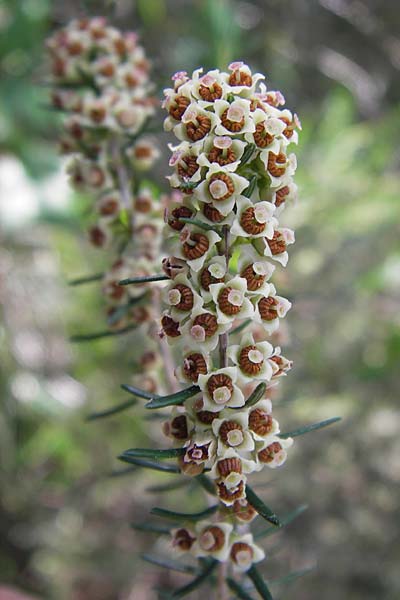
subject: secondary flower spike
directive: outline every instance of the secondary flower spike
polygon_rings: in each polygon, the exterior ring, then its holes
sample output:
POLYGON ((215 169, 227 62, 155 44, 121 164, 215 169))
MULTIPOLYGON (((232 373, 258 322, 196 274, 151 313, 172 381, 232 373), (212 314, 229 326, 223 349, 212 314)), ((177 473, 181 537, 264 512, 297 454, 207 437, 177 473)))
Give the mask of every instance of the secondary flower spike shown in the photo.
POLYGON ((197 475, 205 469, 214 482, 220 505, 212 519, 172 531, 172 545, 178 551, 229 563, 234 571, 246 571, 265 554, 239 526, 252 520, 257 514, 247 498, 247 485, 251 473, 267 468, 274 469, 284 464, 293 439, 280 436, 280 427, 273 414, 269 391, 291 367, 291 363, 269 339, 291 307, 290 301, 281 296, 271 281, 274 271, 286 266, 295 232, 280 224, 281 214, 296 197, 297 188, 293 180, 297 158, 290 148, 298 142, 299 118, 284 106, 285 100, 280 92, 266 90, 263 74, 254 74, 243 62, 233 62, 227 72, 195 70, 191 77, 185 72, 175 73, 171 88, 165 90, 164 107, 168 113, 164 123, 165 130, 173 131, 178 143, 172 146, 170 185, 182 195, 169 205, 165 216, 167 244, 170 255, 164 262, 165 271, 171 280, 164 292, 165 310, 161 320, 162 334, 177 348, 180 359, 175 372, 180 383, 199 386, 200 392, 175 409, 163 430, 184 453, 180 460, 181 470, 187 474, 197 475), (256 402, 248 401, 256 389, 266 390, 256 402))

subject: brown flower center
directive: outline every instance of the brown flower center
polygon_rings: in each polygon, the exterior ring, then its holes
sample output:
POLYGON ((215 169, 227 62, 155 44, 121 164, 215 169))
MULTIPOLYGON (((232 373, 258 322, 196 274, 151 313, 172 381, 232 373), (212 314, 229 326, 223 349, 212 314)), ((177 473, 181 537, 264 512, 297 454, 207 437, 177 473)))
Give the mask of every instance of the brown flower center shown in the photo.
POLYGON ((249 375, 254 375, 258 374, 261 370, 264 362, 263 358, 258 362, 254 362, 249 358, 250 352, 260 352, 256 346, 250 345, 241 349, 239 360, 239 365, 242 371, 249 375))
POLYGON ((208 134, 211 129, 211 119, 205 115, 197 115, 196 122, 190 122, 186 124, 186 131, 189 138, 193 141, 197 141, 204 138, 208 134))
POLYGON ((245 500, 236 500, 233 506, 233 511, 237 519, 241 521, 248 522, 252 521, 257 514, 256 510, 245 500))
POLYGON ((174 105, 169 108, 169 113, 174 119, 179 121, 189 105, 191 101, 187 97, 183 96, 177 96, 174 101, 174 105))
POLYGON ((225 540, 225 534, 222 529, 217 526, 211 526, 203 530, 199 539, 199 544, 202 549, 208 552, 212 552, 220 550, 224 546, 225 540))
POLYGON ((209 245, 209 241, 206 235, 199 233, 191 233, 190 238, 190 244, 189 241, 184 243, 182 248, 185 256, 188 260, 194 260, 204 255, 208 251, 209 245))
POLYGON ((257 235, 263 232, 266 226, 265 223, 260 223, 256 220, 255 215, 255 210, 252 206, 244 210, 241 216, 240 220, 240 224, 246 233, 253 235, 257 235))
POLYGON ((227 477, 230 473, 234 472, 238 473, 242 473, 242 464, 240 458, 229 458, 218 461, 217 466, 218 471, 221 477, 227 477))
POLYGON ((201 84, 199 87, 199 93, 202 99, 206 101, 212 102, 222 97, 222 87, 218 83, 214 83, 213 85, 208 87, 201 84))
POLYGON ((227 114, 229 109, 227 109, 222 113, 221 118, 221 122, 224 127, 229 131, 235 133, 237 133, 241 131, 245 123, 245 117, 243 117, 238 121, 233 121, 228 118, 227 114))
POLYGON ((266 321, 271 321, 277 318, 277 312, 276 307, 278 303, 273 297, 264 297, 258 302, 258 306, 261 318, 266 321))
POLYGON ((234 447, 241 444, 243 440, 243 434, 242 436, 243 429, 241 425, 237 422, 228 420, 222 423, 219 429, 219 436, 225 445, 234 447))
POLYGON ((219 388, 224 387, 228 388, 232 395, 233 390, 233 386, 231 378, 227 375, 222 373, 218 374, 211 375, 207 382, 207 389, 210 396, 212 397, 215 390, 219 388))
POLYGON ((287 160, 286 155, 283 153, 275 154, 270 152, 268 156, 268 161, 267 168, 271 175, 275 177, 280 177, 285 173, 287 160))
POLYGON ((195 156, 188 155, 182 157, 178 165, 178 172, 179 176, 183 179, 187 179, 192 177, 196 173, 200 166, 197 164, 197 160, 195 156))
POLYGON ((171 435, 175 438, 181 440, 186 440, 188 437, 188 433, 187 420, 185 415, 179 415, 174 418, 171 422, 171 435))
POLYGON ((196 413, 196 415, 199 421, 204 424, 210 425, 215 419, 219 417, 219 413, 217 412, 205 411, 200 411, 196 413))
POLYGON ((251 75, 243 71, 237 70, 236 70, 230 75, 229 80, 229 85, 232 86, 242 86, 251 87, 252 85, 252 79, 251 75))
POLYGON ((261 148, 264 148, 270 144, 271 144, 274 139, 274 136, 268 133, 265 128, 263 123, 257 123, 256 130, 253 135, 254 140, 257 146, 261 148))
POLYGON ((135 210, 142 213, 146 213, 150 212, 152 207, 152 203, 150 199, 147 197, 142 196, 138 196, 135 201, 135 210))
POLYGON ((184 360, 183 370, 187 378, 194 382, 197 382, 199 374, 207 374, 207 365, 205 360, 202 354, 198 353, 189 354, 184 360))
POLYGON ((177 546, 183 551, 189 551, 195 540, 189 533, 186 529, 182 528, 177 531, 174 536, 173 542, 173 546, 177 546))
POLYGON ((216 278, 212 276, 208 268, 207 267, 202 270, 200 277, 200 283, 203 290, 209 291, 209 286, 212 284, 216 283, 220 283, 224 281, 224 277, 220 278, 216 278))
POLYGON ((205 337, 211 337, 217 332, 218 326, 217 320, 216 316, 210 313, 204 313, 199 315, 194 319, 193 324, 195 326, 201 326, 205 331, 205 337))
POLYGON ((182 230, 185 225, 185 223, 179 221, 179 218, 183 217, 184 218, 190 218, 194 212, 185 206, 180 206, 175 208, 171 212, 170 216, 168 219, 168 223, 171 228, 177 231, 182 230))
POLYGON ((237 542, 232 545, 230 555, 232 560, 236 563, 248 562, 250 563, 253 557, 253 549, 247 544, 243 542, 237 542))
POLYGON ((235 315, 239 313, 243 305, 232 304, 229 300, 229 295, 231 291, 232 293, 233 288, 227 287, 228 288, 223 288, 220 292, 218 296, 218 305, 221 311, 225 314, 229 316, 235 315))
POLYGON ((258 453, 258 457, 261 462, 265 463, 269 463, 273 461, 275 457, 275 455, 279 453, 282 449, 282 445, 278 442, 274 442, 268 446, 264 449, 259 452, 258 453))
MULTIPOLYGON (((226 193, 222 196, 216 198, 213 196, 214 201, 219 202, 228 199, 235 191, 234 184, 231 178, 227 174, 223 173, 219 173, 214 175, 210 178, 209 187, 210 191, 211 184, 216 181, 221 181, 225 184, 227 189, 226 193)), ((210 193, 212 195, 211 190, 210 193)))
POLYGON ((261 436, 267 435, 271 430, 273 421, 272 416, 267 413, 263 410, 259 408, 255 408, 257 409, 252 410, 249 416, 249 428, 257 434, 261 436))
POLYGON ((247 287, 249 291, 255 291, 261 287, 264 283, 266 279, 266 275, 260 275, 255 272, 252 263, 242 270, 241 277, 245 278, 247 282, 247 287))
POLYGON ((204 203, 203 208, 203 213, 206 218, 213 222, 221 222, 225 217, 210 203, 204 203))
POLYGON ((228 502, 232 502, 242 498, 244 494, 244 482, 241 480, 236 490, 236 491, 229 490, 222 481, 217 483, 218 495, 223 501, 228 502))
POLYGON ((266 240, 271 251, 272 255, 278 255, 286 251, 287 246, 285 241, 282 235, 279 231, 275 231, 272 239, 268 239, 268 237, 266 240))
POLYGON ((287 200, 286 199, 286 198, 290 191, 289 186, 285 186, 276 191, 275 201, 275 205, 278 207, 287 200))
POLYGON ((228 148, 225 154, 223 148, 218 148, 214 146, 210 151, 207 157, 210 162, 216 162, 222 166, 232 163, 236 161, 236 157, 235 153, 232 148, 228 148))
POLYGON ((177 284, 173 289, 178 291, 181 297, 179 303, 174 305, 174 309, 175 308, 182 311, 187 311, 192 309, 194 302, 194 296, 192 290, 188 286, 181 284, 177 284))
POLYGON ((161 320, 163 331, 166 336, 176 338, 174 337, 179 337, 181 334, 179 330, 179 322, 174 321, 172 318, 167 315, 164 315, 161 320))

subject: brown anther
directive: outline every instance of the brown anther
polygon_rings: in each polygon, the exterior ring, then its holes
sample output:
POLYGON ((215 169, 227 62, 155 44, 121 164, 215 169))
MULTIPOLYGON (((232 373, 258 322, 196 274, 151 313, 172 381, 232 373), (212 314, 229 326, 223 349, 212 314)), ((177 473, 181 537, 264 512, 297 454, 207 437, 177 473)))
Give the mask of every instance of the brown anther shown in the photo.
POLYGON ((146 351, 142 356, 140 359, 140 365, 143 367, 147 367, 152 365, 156 362, 157 358, 157 354, 153 351, 146 351))
POLYGON ((173 289, 178 290, 181 296, 181 298, 178 304, 174 305, 174 309, 175 308, 182 311, 187 311, 192 309, 194 302, 194 296, 192 290, 187 286, 183 284, 176 284, 173 289))
POLYGON ((209 287, 211 284, 220 283, 224 281, 224 277, 220 278, 216 278, 212 276, 208 268, 207 267, 202 270, 200 277, 200 284, 203 290, 209 291, 209 287))
POLYGON ((274 231, 273 238, 271 239, 266 238, 266 241, 269 247, 272 254, 273 255, 278 255, 286 251, 287 246, 285 241, 282 235, 279 231, 274 231))
POLYGON ((178 172, 179 176, 183 179, 189 179, 198 171, 199 167, 196 157, 191 155, 187 155, 180 158, 186 166, 184 166, 181 161, 178 164, 178 172))
POLYGON ((216 526, 210 526, 203 530, 199 539, 199 544, 202 548, 208 552, 214 552, 220 550, 224 546, 225 540, 225 533, 220 527, 216 526), (210 547, 208 541, 211 541, 211 537, 214 542, 210 547), (202 539, 205 540, 202 545, 202 539), (206 535, 210 533, 212 535, 206 535), (205 543, 207 539, 207 544, 205 543))
POLYGON ((244 482, 240 481, 239 485, 235 491, 229 490, 222 481, 217 483, 218 495, 223 501, 228 502, 232 502, 242 498, 244 495, 244 482))
POLYGON ((82 53, 83 49, 82 43, 77 40, 76 41, 72 41, 67 45, 67 49, 70 56, 76 56, 82 53))
POLYGON ((260 109, 266 112, 265 108, 263 104, 260 99, 256 98, 252 98, 254 99, 251 99, 250 107, 250 111, 253 112, 257 109, 260 109))
POLYGON ((221 477, 226 477, 233 472, 238 473, 242 473, 242 464, 240 458, 231 457, 233 458, 229 458, 223 459, 218 461, 217 466, 218 471, 221 477))
POLYGON ((144 145, 136 145, 134 149, 134 154, 136 159, 146 159, 151 157, 152 155, 152 147, 146 144, 142 144, 144 145))
POLYGON ((237 70, 236 70, 230 75, 229 80, 229 85, 233 87, 234 86, 242 86, 251 87, 252 85, 252 79, 251 75, 243 71, 237 70))
POLYGON ((179 121, 189 105, 191 101, 187 97, 183 96, 177 96, 174 101, 174 105, 169 108, 169 113, 175 120, 179 121))
POLYGON ((245 553, 249 555, 250 561, 253 557, 253 550, 250 545, 247 544, 243 542, 235 542, 232 546, 230 554, 230 556, 233 562, 237 563, 237 555, 240 553, 245 553))
POLYGON ((234 421, 224 421, 220 426, 218 434, 221 439, 225 445, 229 446, 229 439, 228 434, 233 431, 237 430, 240 432, 244 431, 243 430, 242 426, 238 423, 234 421))
POLYGON ((203 212, 204 216, 212 222, 219 222, 223 221, 225 217, 214 206, 210 203, 204 203, 203 208, 203 212))
POLYGON ((204 138, 211 130, 211 119, 204 115, 199 114, 196 118, 196 122, 190 122, 186 124, 186 131, 189 138, 193 141, 197 141, 204 138))
POLYGON ((230 302, 228 298, 232 288, 228 287, 227 288, 223 288, 220 292, 218 296, 218 305, 221 311, 226 315, 231 316, 235 315, 239 313, 241 309, 241 305, 235 305, 230 302))
POLYGON ((252 521, 258 513, 245 499, 235 501, 233 507, 233 511, 236 517, 239 521, 248 522, 252 521))
POLYGON ((104 107, 100 107, 94 108, 93 108, 89 111, 90 117, 94 122, 99 123, 100 123, 105 119, 106 115, 106 111, 104 107))
POLYGON ((260 408, 255 408, 257 409, 252 410, 249 416, 249 428, 257 434, 261 436, 265 436, 271 432, 273 421, 272 416, 260 408))
POLYGON ((216 162, 222 166, 233 163, 237 160, 235 153, 232 148, 228 148, 225 155, 223 149, 214 146, 209 152, 207 157, 210 163, 216 162))
POLYGON ((104 76, 105 77, 111 77, 114 75, 115 71, 115 67, 113 63, 111 62, 104 62, 101 66, 99 70, 100 74, 104 76))
POLYGON ((292 139, 291 138, 293 135, 295 127, 296 127, 293 121, 291 121, 286 117, 281 117, 280 120, 286 124, 286 127, 282 134, 288 139, 292 139))
POLYGON ((250 264, 241 271, 240 276, 246 279, 247 283, 247 289, 250 291, 255 291, 259 289, 264 283, 266 279, 266 275, 260 275, 255 272, 252 264, 250 264))
POLYGON ((127 51, 125 40, 121 37, 116 39, 115 39, 113 43, 114 48, 117 54, 121 56, 125 55, 127 51))
POLYGON ((278 207, 283 203, 286 201, 287 196, 290 192, 289 186, 285 186, 276 191, 275 200, 275 206, 278 207))
POLYGON ((258 351, 257 346, 250 345, 241 349, 239 360, 239 365, 242 371, 249 375, 254 375, 258 374, 261 370, 263 365, 263 360, 258 363, 252 362, 249 358, 249 353, 252 351, 258 351))
POLYGON ((101 202, 99 209, 100 214, 104 216, 110 216, 114 214, 118 211, 119 205, 119 201, 114 198, 109 198, 106 200, 101 202))
POLYGON ((128 87, 133 88, 139 85, 139 80, 137 76, 136 76, 134 72, 130 72, 130 73, 125 74, 124 78, 125 82, 128 87))
POLYGON ((233 195, 235 191, 234 184, 231 178, 227 174, 223 173, 217 173, 210 178, 209 183, 209 188, 213 181, 219 180, 225 183, 227 190, 226 194, 222 197, 214 198, 214 202, 219 202, 227 199, 233 195))
POLYGON ((265 463, 269 463, 273 461, 275 457, 275 455, 279 453, 282 449, 282 445, 278 442, 274 442, 262 450, 258 452, 258 457, 261 462, 265 463))
POLYGON ((188 434, 187 419, 185 415, 180 415, 172 419, 170 426, 170 432, 173 437, 180 440, 185 440, 188 438, 188 434))
POLYGON ((258 306, 261 318, 265 321, 271 321, 277 318, 278 314, 277 313, 276 307, 278 303, 275 298, 271 297, 264 297, 258 302, 258 306))
POLYGON ((183 229, 186 223, 178 221, 182 217, 185 218, 190 218, 194 212, 186 206, 179 206, 172 210, 168 219, 168 224, 173 230, 179 231, 183 229))
POLYGON ((182 246, 183 253, 188 260, 194 260, 204 255, 208 251, 209 247, 209 241, 206 235, 201 233, 191 233, 189 238, 191 242, 194 242, 194 245, 189 244, 188 241, 184 242, 182 246))
POLYGON ((178 458, 178 464, 181 472, 190 477, 194 477, 202 473, 204 469, 204 463, 199 464, 193 461, 185 461, 183 456, 178 458))
POLYGON ((264 148, 271 144, 274 139, 274 136, 268 133, 265 128, 263 123, 257 123, 256 130, 253 135, 254 140, 256 144, 259 148, 264 148))
POLYGON ((199 94, 203 100, 207 101, 212 102, 222 97, 222 87, 218 83, 214 83, 212 86, 208 87, 201 84, 199 87, 199 94))
POLYGON ((204 313, 199 315, 194 319, 193 324, 195 326, 197 325, 202 327, 205 331, 205 336, 210 337, 214 335, 217 331, 218 325, 216 316, 210 313, 204 313))
POLYGON ((215 374, 210 376, 207 382, 207 389, 210 396, 212 397, 215 390, 222 387, 227 387, 232 395, 233 391, 233 384, 231 378, 227 375, 223 373, 218 373, 220 374, 215 374))
POLYGON ((183 551, 189 551, 191 548, 195 540, 186 529, 182 528, 175 532, 173 540, 172 545, 177 547, 183 551))
POLYGON ((180 336, 182 334, 179 330, 179 322, 174 321, 172 318, 167 315, 164 315, 161 320, 161 324, 163 329, 164 334, 169 337, 175 338, 180 336))
POLYGON ((285 154, 281 152, 277 154, 270 152, 268 156, 268 160, 267 169, 271 175, 275 177, 279 177, 283 175, 286 170, 287 158, 285 154))
POLYGON ((221 122, 224 127, 229 131, 235 133, 237 133, 241 131, 245 123, 245 117, 242 117, 240 121, 233 121, 229 119, 228 120, 227 114, 229 109, 227 109, 222 113, 221 118, 221 122))
POLYGON ((217 412, 205 411, 200 411, 196 413, 197 418, 201 423, 209 425, 217 418, 219 417, 219 413, 217 412))
POLYGON ((138 196, 135 200, 134 206, 135 210, 141 213, 147 213, 151 211, 152 205, 151 199, 147 197, 143 196, 138 196))
POLYGON ((207 365, 205 360, 202 354, 198 353, 192 353, 187 356, 184 360, 183 366, 183 370, 187 378, 194 382, 197 382, 199 374, 207 374, 207 365))
POLYGON ((190 458, 190 460, 192 460, 196 462, 202 462, 206 461, 209 457, 208 450, 209 444, 204 445, 200 446, 193 444, 193 446, 187 449, 186 456, 190 458))
POLYGON ((105 232, 104 231, 104 230, 97 226, 93 226, 89 231, 89 237, 92 244, 97 247, 103 247, 106 242, 107 237, 105 232))
POLYGON ((266 226, 265 223, 260 223, 256 220, 255 215, 255 211, 254 207, 250 206, 241 214, 240 220, 240 224, 246 233, 253 235, 257 235, 263 232, 266 226))

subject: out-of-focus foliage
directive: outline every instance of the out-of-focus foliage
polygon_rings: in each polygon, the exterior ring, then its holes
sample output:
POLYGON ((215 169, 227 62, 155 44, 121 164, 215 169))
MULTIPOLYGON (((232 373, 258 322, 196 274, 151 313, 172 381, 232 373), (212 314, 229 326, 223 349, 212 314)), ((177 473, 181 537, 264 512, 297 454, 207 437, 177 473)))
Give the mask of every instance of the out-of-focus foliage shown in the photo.
MULTIPOLYGON (((295 106, 303 121, 298 174, 300 201, 289 217, 297 238, 288 270, 281 274, 280 288, 295 303, 280 341, 296 365, 276 401, 278 417, 286 429, 341 413, 345 420, 331 429, 299 438, 288 464, 269 481, 259 481, 255 488, 279 514, 306 502, 310 507, 288 529, 265 542, 271 559, 265 563, 265 575, 272 580, 317 561, 317 569, 291 587, 273 586, 277 598, 345 600, 397 600, 400 594, 397 566, 400 556, 400 542, 396 536, 399 495, 399 415, 397 407, 398 365, 400 357, 399 289, 400 283, 399 212, 399 110, 394 101, 399 91, 398 7, 395 1, 292 0, 259 2, 158 0, 80 3, 38 0, 10 0, 0 5, 1 46, 0 153, 15 156, 36 179, 29 189, 40 197, 46 184, 56 196, 61 188, 42 178, 58 165, 54 151, 57 129, 55 116, 43 108, 47 95, 41 48, 46 31, 86 11, 114 13, 117 24, 141 29, 142 40, 154 62, 160 87, 167 84, 170 73, 180 68, 213 67, 241 57, 270 75, 271 85, 287 91, 288 103, 295 106)), ((145 520, 150 499, 146 486, 170 481, 171 475, 150 476, 139 471, 109 478, 110 471, 123 468, 113 458, 124 448, 152 444, 159 436, 159 421, 144 419, 140 407, 106 421, 85 424, 84 415, 127 399, 118 384, 128 381, 135 364, 133 336, 71 347, 66 338, 73 333, 103 329, 104 318, 96 284, 70 289, 65 282, 72 277, 103 270, 102 260, 83 238, 86 200, 75 196, 56 213, 43 210, 35 222, 24 220, 20 227, 0 229, 0 301, 3 324, 0 329, 0 488, 0 584, 11 584, 42 598, 74 600, 153 599, 152 586, 188 578, 142 566, 137 555, 153 543, 129 528, 129 522, 145 520)), ((16 199, 2 194, 0 210, 16 199)), ((159 188, 165 189, 162 167, 156 175, 159 188)), ((169 507, 176 507, 180 489, 169 498, 169 507)), ((5 159, 0 157, 0 175, 6 177, 5 159)))

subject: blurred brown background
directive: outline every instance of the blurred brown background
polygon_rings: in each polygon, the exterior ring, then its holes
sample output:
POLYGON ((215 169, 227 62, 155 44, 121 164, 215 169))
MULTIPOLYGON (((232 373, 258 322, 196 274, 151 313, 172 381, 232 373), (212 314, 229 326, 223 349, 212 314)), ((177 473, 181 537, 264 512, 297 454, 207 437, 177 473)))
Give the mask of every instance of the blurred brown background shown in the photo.
MULTIPOLYGON (((270 560, 265 563, 265 575, 272 580, 316 562, 315 570, 290 586, 272 585, 276 598, 284 600, 396 600, 400 599, 398 506, 400 499, 400 414, 398 404, 400 344, 399 151, 400 13, 397 0, 297 0, 235 1, 131 0, 112 2, 45 0, 4 0, 0 5, 0 307, 2 314, 0 329, 0 564, 1 600, 7 600, 5 585, 38 599, 71 600, 156 600, 152 587, 186 579, 139 562, 141 550, 163 551, 159 543, 132 530, 129 522, 146 520, 149 505, 183 506, 179 489, 167 499, 145 489, 171 476, 138 472, 110 477, 112 470, 122 471, 114 457, 125 448, 159 441, 159 422, 146 420, 138 409, 90 425, 83 421, 88 413, 124 400, 118 384, 128 382, 135 358, 133 336, 73 346, 67 336, 105 327, 97 284, 68 289, 68 278, 101 270, 106 257, 90 248, 83 234, 88 202, 69 191, 62 165, 55 152, 59 120, 46 110, 47 96, 43 43, 48 33, 74 16, 107 14, 115 25, 140 31, 142 43, 152 60, 159 94, 175 70, 222 66, 237 58, 267 74, 268 88, 283 90, 288 103, 302 118, 303 131, 298 151, 300 200, 288 218, 297 238, 288 267, 279 283, 282 293, 295 303, 280 341, 296 365, 281 387, 276 412, 285 429, 340 414, 344 422, 326 430, 298 438, 285 468, 255 485, 257 490, 277 512, 286 512, 305 502, 310 506, 288 529, 265 541, 270 560)), ((153 175, 161 190, 167 191, 165 160, 153 175)), ((201 500, 186 492, 186 501, 201 506, 201 500)))

